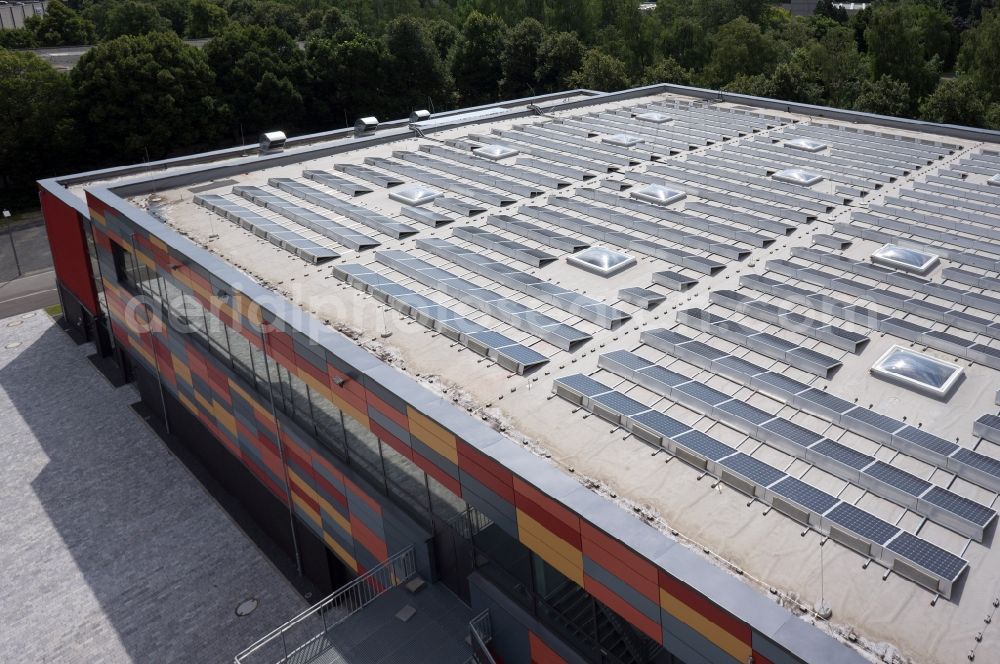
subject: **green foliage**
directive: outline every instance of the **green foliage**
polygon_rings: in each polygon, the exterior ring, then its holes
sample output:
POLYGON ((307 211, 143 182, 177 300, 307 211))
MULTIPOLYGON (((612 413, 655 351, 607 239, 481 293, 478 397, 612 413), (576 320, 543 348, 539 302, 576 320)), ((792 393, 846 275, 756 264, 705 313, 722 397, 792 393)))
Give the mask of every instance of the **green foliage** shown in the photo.
POLYGON ((459 36, 459 32, 455 26, 445 20, 437 19, 428 22, 427 27, 428 33, 438 50, 439 55, 443 61, 447 60, 453 46, 457 43, 459 36))
POLYGON ((177 151, 210 144, 219 138, 219 115, 215 99, 214 75, 201 51, 186 45, 175 35, 168 33, 152 33, 144 36, 128 36, 100 44, 86 53, 71 73, 81 134, 87 137, 87 146, 95 163, 123 162, 162 158, 177 151))
POLYGON ((680 85, 690 85, 693 79, 693 75, 691 71, 684 68, 674 59, 668 57, 644 69, 641 76, 640 81, 641 85, 652 85, 662 83, 668 83, 680 85))
POLYGON ((452 62, 452 71, 456 86, 463 102, 468 105, 477 105, 496 100, 499 94, 499 83, 503 73, 501 57, 507 37, 507 25, 496 15, 487 16, 478 12, 472 12, 464 23, 460 37, 454 48, 452 62))
POLYGON ((139 35, 173 30, 170 21, 160 15, 156 7, 149 3, 135 0, 125 0, 115 3, 110 7, 105 15, 103 24, 98 24, 98 31, 101 39, 108 40, 127 35, 139 35))
POLYGON ((920 115, 923 119, 935 122, 973 126, 982 126, 985 122, 988 106, 985 96, 970 76, 953 79, 943 79, 933 93, 924 99, 920 107, 920 115))
POLYGON ((449 75, 434 43, 422 22, 411 16, 401 16, 388 23, 384 39, 388 56, 387 85, 388 98, 384 106, 391 117, 401 117, 416 109, 447 106, 451 100, 452 93, 449 75))
POLYGON ((957 42, 948 17, 940 7, 912 2, 883 2, 875 5, 868 22, 864 37, 870 57, 874 80, 886 75, 908 84, 912 102, 933 90, 943 67, 954 62, 957 42))
POLYGON ((41 177, 56 175, 72 162, 73 144, 76 134, 69 110, 72 105, 72 90, 68 78, 52 69, 46 62, 33 54, 0 50, 0 125, 0 183, 15 187, 30 187, 34 180, 41 177))
POLYGON ((543 25, 533 18, 525 18, 511 29, 501 57, 502 77, 500 87, 504 97, 515 98, 534 94, 538 83, 536 76, 539 62, 539 51, 545 32, 543 25))
POLYGON ((770 34, 764 33, 758 25, 741 16, 721 27, 714 37, 711 57, 703 74, 703 78, 708 85, 719 87, 741 75, 770 74, 777 65, 781 52, 780 46, 770 34))
POLYGON ((185 26, 186 36, 190 38, 202 38, 213 37, 221 33, 229 22, 229 17, 222 5, 217 4, 211 0, 191 0, 185 26))
POLYGON ((298 124, 304 109, 304 102, 301 92, 305 87, 306 75, 304 54, 286 32, 274 27, 265 28, 232 24, 204 47, 205 58, 215 75, 219 107, 231 120, 234 135, 251 134, 298 124))
POLYGON ((972 78, 988 99, 994 102, 1000 102, 1000 8, 983 14, 982 22, 974 29, 967 33, 962 46, 959 61, 960 70, 972 78))
POLYGON ((571 85, 570 77, 582 64, 585 49, 583 45, 574 33, 560 32, 550 33, 544 38, 539 48, 538 61, 538 67, 536 75, 540 91, 552 91, 565 88, 571 85))
POLYGON ((14 29, 12 30, 0 30, 0 48, 17 49, 33 48, 38 46, 35 35, 31 30, 25 29, 14 29))
POLYGON ((603 91, 612 91, 624 89, 630 87, 630 82, 624 62, 597 49, 591 49, 584 55, 581 67, 571 77, 573 87, 578 87, 603 91))
POLYGON ((899 116, 906 116, 912 112, 912 107, 909 87, 906 83, 895 79, 887 75, 883 75, 878 79, 865 81, 862 86, 861 91, 854 105, 855 110, 863 111, 882 115, 899 116))
POLYGON ((37 44, 43 46, 63 46, 93 44, 95 40, 95 25, 89 20, 82 17, 59 0, 51 0, 43 17, 33 16, 25 20, 25 28, 31 31, 37 44))
POLYGON ((834 4, 833 0, 819 0, 815 6, 814 16, 827 18, 841 24, 847 24, 849 17, 847 11, 843 7, 839 7, 834 4))

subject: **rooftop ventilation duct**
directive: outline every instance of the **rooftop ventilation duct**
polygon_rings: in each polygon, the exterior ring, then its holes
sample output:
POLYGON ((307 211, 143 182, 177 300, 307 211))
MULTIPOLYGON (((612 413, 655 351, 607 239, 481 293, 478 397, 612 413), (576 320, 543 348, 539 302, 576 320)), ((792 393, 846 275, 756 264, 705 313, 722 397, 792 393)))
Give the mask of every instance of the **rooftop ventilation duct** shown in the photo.
POLYGON ((377 128, 379 123, 376 117, 371 116, 358 119, 354 126, 354 133, 356 137, 367 135, 373 133, 377 128))
POLYGON ((412 111, 410 117, 410 123, 425 121, 431 119, 431 114, 429 110, 424 109, 412 111))
POLYGON ((259 139, 260 153, 268 153, 280 151, 284 148, 287 138, 284 132, 280 131, 272 131, 261 134, 259 139))

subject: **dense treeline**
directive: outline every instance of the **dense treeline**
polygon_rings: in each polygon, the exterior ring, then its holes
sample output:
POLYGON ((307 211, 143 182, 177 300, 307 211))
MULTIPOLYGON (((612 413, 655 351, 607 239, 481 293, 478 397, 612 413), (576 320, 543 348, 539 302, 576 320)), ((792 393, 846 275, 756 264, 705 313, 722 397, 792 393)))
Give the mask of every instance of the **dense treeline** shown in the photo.
POLYGON ((44 17, 29 18, 25 28, 0 34, 0 187, 29 192, 34 178, 252 141, 261 130, 280 129, 294 133, 346 126, 362 114, 395 119, 416 108, 447 109, 577 87, 610 90, 660 82, 691 84, 784 99, 945 122, 1000 128, 1000 12, 987 0, 878 0, 851 18, 829 0, 819 0, 815 17, 794 18, 768 0, 659 0, 654 11, 640 13, 637 0, 52 0, 44 17), (66 77, 34 55, 7 49, 96 43, 66 77), (202 49, 184 44, 181 38, 212 38, 202 49))

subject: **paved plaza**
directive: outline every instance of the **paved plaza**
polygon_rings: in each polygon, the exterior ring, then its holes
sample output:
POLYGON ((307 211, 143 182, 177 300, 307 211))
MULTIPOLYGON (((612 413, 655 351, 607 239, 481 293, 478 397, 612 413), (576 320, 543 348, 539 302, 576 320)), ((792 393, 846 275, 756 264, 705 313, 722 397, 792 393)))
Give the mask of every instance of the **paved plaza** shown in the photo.
POLYGON ((297 593, 128 405, 139 399, 131 385, 115 390, 84 356, 94 350, 89 344, 78 347, 42 311, 0 320, 0 562, 0 664, 57 662, 222 663, 307 605, 297 593), (250 596, 259 600, 259 607, 247 617, 236 617, 235 606, 250 596))

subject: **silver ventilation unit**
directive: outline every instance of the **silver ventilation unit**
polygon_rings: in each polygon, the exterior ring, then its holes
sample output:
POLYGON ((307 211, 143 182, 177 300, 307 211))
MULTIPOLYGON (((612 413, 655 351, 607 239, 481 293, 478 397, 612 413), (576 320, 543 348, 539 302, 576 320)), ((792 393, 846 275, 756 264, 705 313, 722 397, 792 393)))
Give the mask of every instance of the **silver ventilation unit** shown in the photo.
POLYGON ((259 138, 260 152, 265 154, 280 151, 284 148, 287 138, 284 132, 280 131, 273 131, 262 133, 259 138))
POLYGON ((412 123, 425 121, 431 119, 431 114, 429 110, 424 109, 412 111, 410 117, 410 122, 412 123))
POLYGON ((356 137, 364 136, 372 133, 377 129, 379 122, 377 118, 373 116, 364 117, 357 120, 354 127, 354 133, 356 137))
POLYGON ((793 139, 785 140, 782 144, 786 147, 813 153, 821 151, 827 148, 828 144, 822 142, 817 140, 806 138, 795 138, 793 139))
POLYGON ((584 270, 605 277, 609 277, 622 271, 638 263, 635 258, 619 252, 602 247, 591 247, 576 254, 566 257, 567 263, 584 270))
POLYGON ((604 135, 601 140, 604 143, 620 147, 633 147, 642 142, 642 138, 637 136, 625 133, 617 133, 619 134, 604 135))
POLYGON ((816 184, 824 180, 824 176, 814 172, 798 168, 789 168, 773 173, 772 178, 778 181, 808 187, 816 184))

